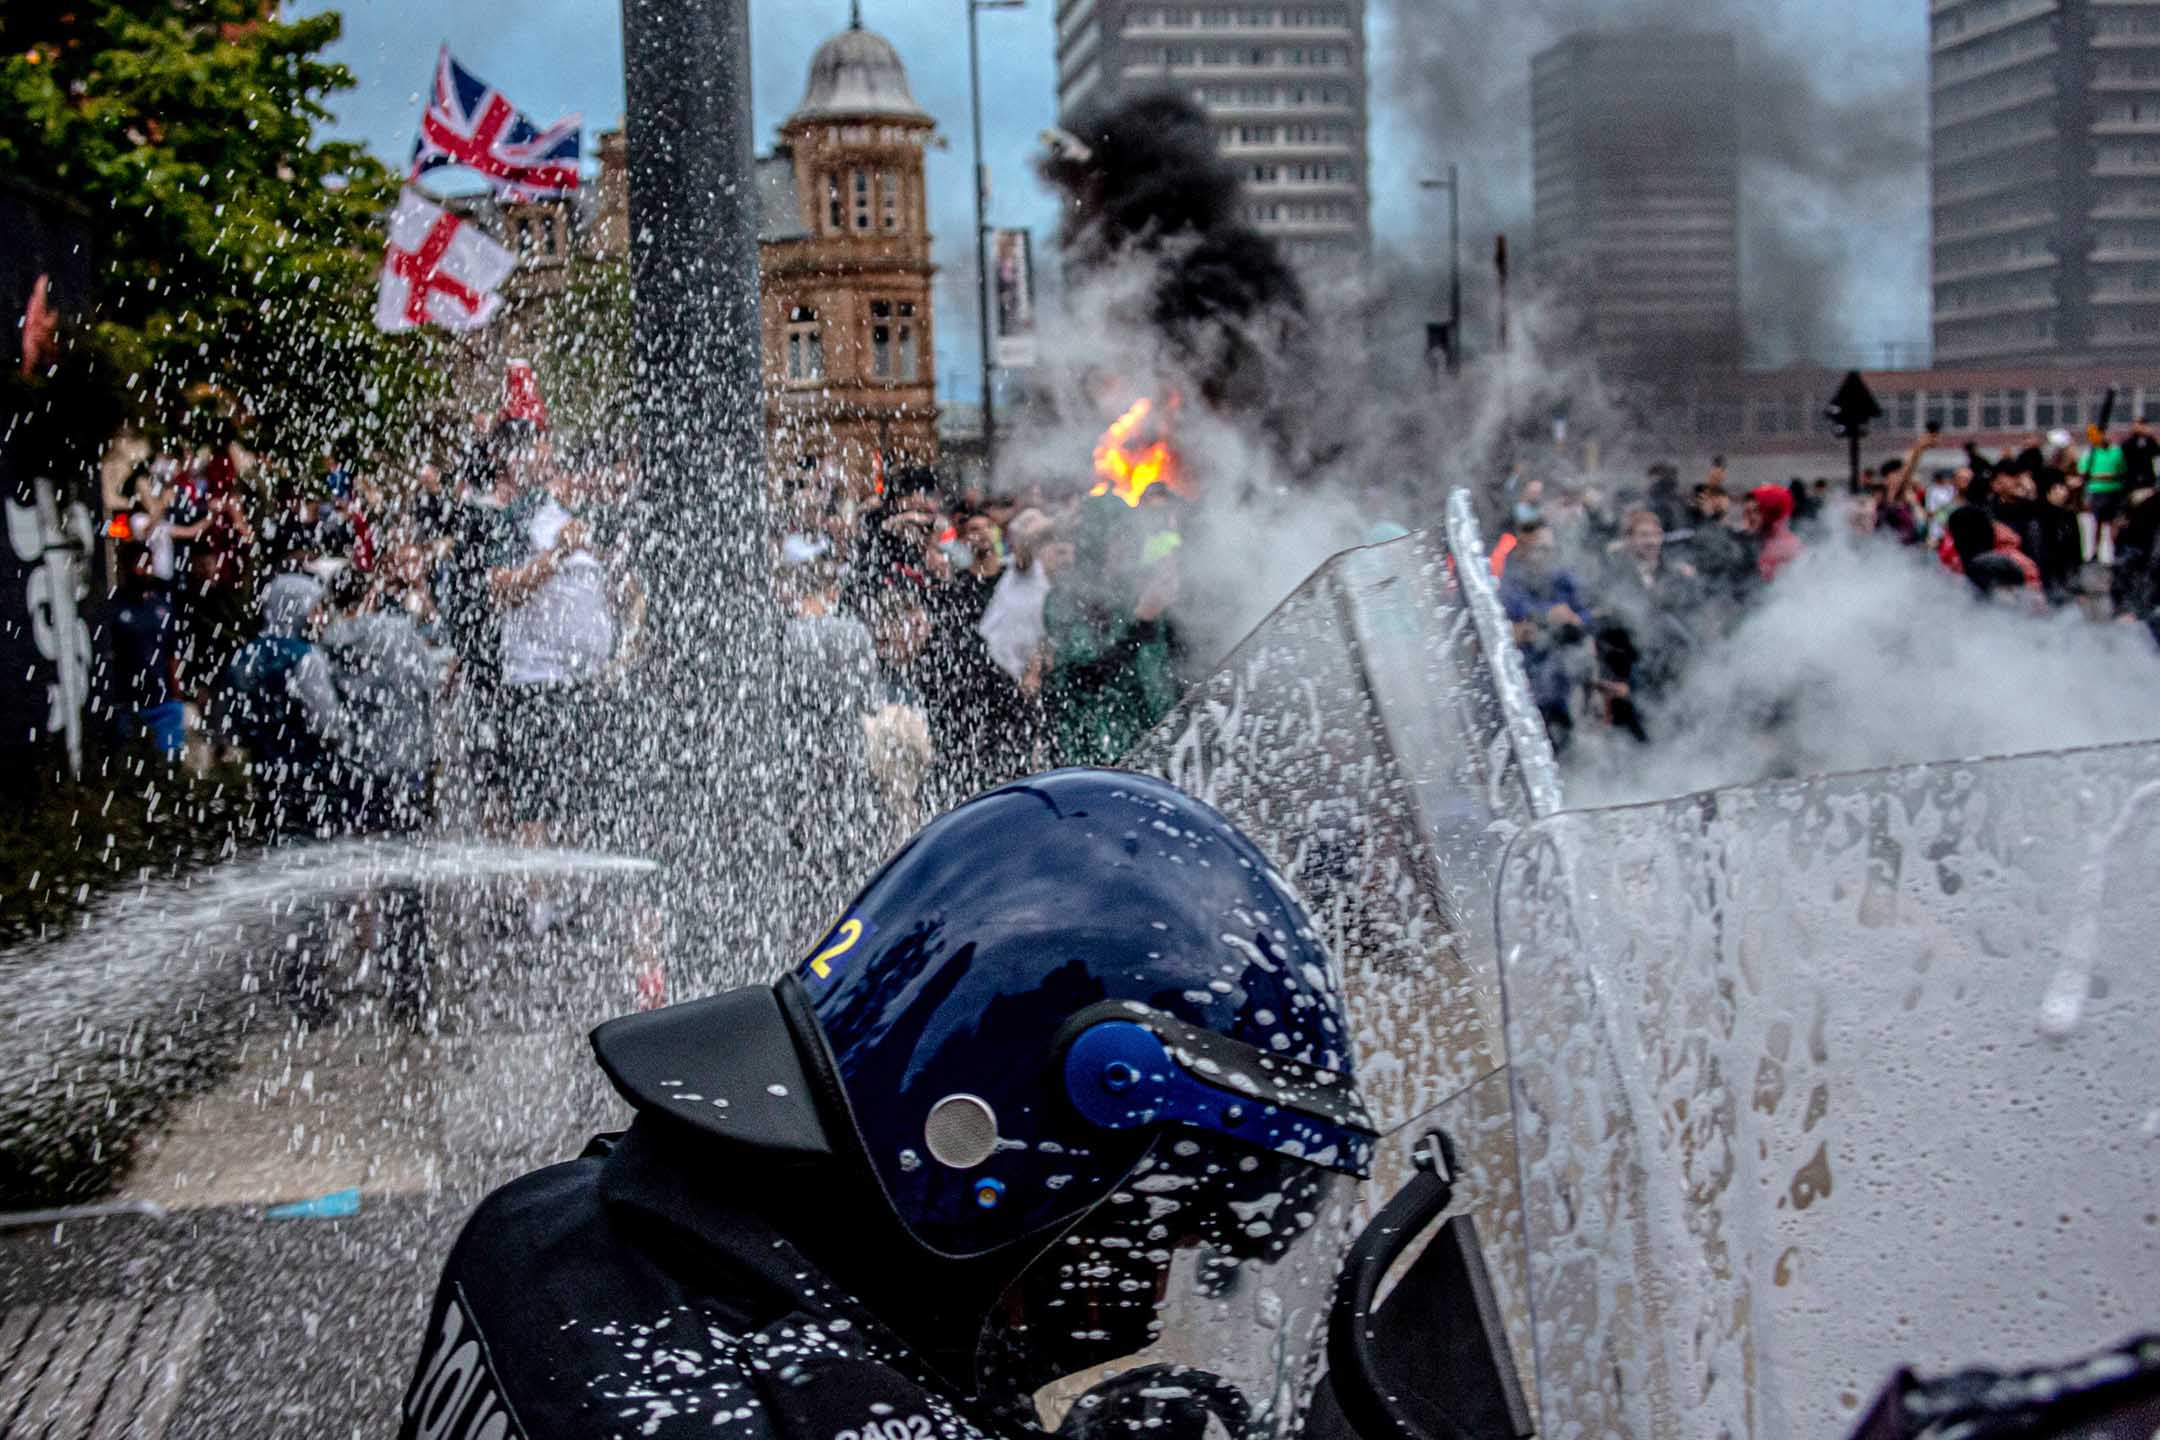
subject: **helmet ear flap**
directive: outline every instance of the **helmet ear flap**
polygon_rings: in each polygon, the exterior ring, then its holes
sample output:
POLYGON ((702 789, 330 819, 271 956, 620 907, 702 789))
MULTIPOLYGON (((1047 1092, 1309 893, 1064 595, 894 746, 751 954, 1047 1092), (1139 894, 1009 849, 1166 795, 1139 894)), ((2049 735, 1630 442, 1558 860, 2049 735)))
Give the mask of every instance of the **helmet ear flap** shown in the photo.
POLYGON ((1115 1132, 1174 1125, 1361 1178, 1368 1176, 1376 1132, 1343 1076, 1283 1059, 1132 1002, 1106 1002, 1079 1013, 1067 1026, 1060 1065, 1066 1097, 1085 1124, 1115 1132))

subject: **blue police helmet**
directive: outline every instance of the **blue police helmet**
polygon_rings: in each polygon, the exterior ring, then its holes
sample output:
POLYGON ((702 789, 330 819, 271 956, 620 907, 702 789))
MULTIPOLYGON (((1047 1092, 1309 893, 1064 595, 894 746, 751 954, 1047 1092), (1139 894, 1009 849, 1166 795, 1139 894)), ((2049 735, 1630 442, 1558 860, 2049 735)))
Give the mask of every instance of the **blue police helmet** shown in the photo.
POLYGON ((927 826, 875 876, 794 971, 779 982, 607 1023, 594 1036, 602 1066, 630 1101, 779 1160, 859 1156, 911 1237, 936 1255, 973 1258, 1068 1224, 1103 1202, 1169 1132, 1323 1171, 1365 1176, 1375 1135, 1350 1075, 1351 1040, 1331 961, 1301 903, 1259 850, 1218 813, 1157 779, 1107 770, 1065 770, 1008 785, 965 804, 927 826))
POLYGON ((966 804, 927 827, 872 880, 795 973, 868 1160, 900 1218, 920 1242, 946 1255, 978 1255, 1081 1214, 1103 1200, 1166 1129, 1186 1130, 1362 1176, 1373 1135, 1350 1078, 1350 1037, 1331 962, 1300 902, 1258 849, 1218 813, 1159 780, 1119 772, 1069 769, 1007 786, 966 804))

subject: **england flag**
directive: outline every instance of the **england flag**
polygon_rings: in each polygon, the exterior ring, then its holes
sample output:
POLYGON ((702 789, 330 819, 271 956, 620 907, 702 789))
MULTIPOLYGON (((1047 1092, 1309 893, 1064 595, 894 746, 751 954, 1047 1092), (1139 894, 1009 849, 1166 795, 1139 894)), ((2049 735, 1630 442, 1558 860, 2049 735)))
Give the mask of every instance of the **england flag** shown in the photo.
POLYGON ((438 167, 460 165, 480 172, 504 199, 525 200, 571 193, 578 189, 582 118, 572 115, 541 131, 500 93, 456 63, 445 45, 440 52, 433 88, 424 111, 409 178, 438 167))
POLYGON ((486 324, 500 308, 498 289, 516 268, 514 254, 408 186, 391 218, 389 240, 379 284, 376 324, 389 333, 407 331, 432 322, 450 330, 469 331, 486 324))

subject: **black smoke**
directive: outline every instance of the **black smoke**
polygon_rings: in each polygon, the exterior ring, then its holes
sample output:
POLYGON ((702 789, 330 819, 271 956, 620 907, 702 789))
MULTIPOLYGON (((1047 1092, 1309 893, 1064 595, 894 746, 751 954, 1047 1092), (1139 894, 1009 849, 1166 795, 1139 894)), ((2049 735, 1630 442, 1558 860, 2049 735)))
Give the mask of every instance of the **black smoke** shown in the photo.
MULTIPOLYGON (((1385 33, 1370 62, 1376 112, 1385 109, 1419 150, 1417 175, 1374 174, 1376 187, 1407 184, 1452 160, 1462 167, 1466 252, 1475 261, 1502 230, 1517 238, 1518 279, 1526 289, 1538 278, 1538 258, 1531 250, 1530 62, 1534 55, 1573 32, 1660 29, 1731 34, 1737 41, 1744 325, 1750 360, 1774 363, 1803 358, 1845 359, 1875 324, 1859 311, 1887 285, 1926 283, 1926 24, 1879 14, 1864 0, 1794 5, 1788 0, 1527 0, 1501 7, 1461 0, 1377 0, 1373 16, 1385 33)), ((1473 290, 1485 301, 1491 277, 1473 263, 1473 290)))
POLYGON ((1262 417, 1280 443, 1289 443, 1286 403, 1309 335, 1304 288, 1276 244, 1247 220, 1239 175, 1217 150, 1215 127, 1197 104, 1173 92, 1146 93, 1084 114, 1069 128, 1081 147, 1058 146, 1042 163, 1043 176, 1064 194, 1063 252, 1072 282, 1137 263, 1149 266, 1144 319, 1159 336, 1176 368, 1189 378, 1212 408, 1262 417))

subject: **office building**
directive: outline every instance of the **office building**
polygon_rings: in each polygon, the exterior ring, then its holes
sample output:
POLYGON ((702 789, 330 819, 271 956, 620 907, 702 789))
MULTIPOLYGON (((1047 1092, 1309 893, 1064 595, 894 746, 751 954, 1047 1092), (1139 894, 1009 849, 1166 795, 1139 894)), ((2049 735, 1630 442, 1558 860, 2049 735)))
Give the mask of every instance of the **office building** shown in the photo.
POLYGON ((1572 34, 1531 62, 1535 208, 1532 269, 1607 372, 1618 377, 1657 376, 1736 363, 1742 354, 1739 258, 1739 161, 1735 44, 1727 35, 1635 31, 1572 34))
POLYGON ((1056 9, 1060 113, 1068 122, 1091 106, 1156 89, 1173 88, 1196 100, 1217 124, 1221 147, 1246 182, 1248 213, 1260 231, 1278 239, 1291 259, 1309 270, 1364 258, 1370 244, 1364 0, 1311 0, 1310 4, 1168 5, 1156 0, 1061 0, 1056 9))
POLYGON ((2160 357, 2160 7, 2149 0, 1932 0, 1930 66, 1934 345, 1937 365, 2010 362, 2077 364, 2160 357))

